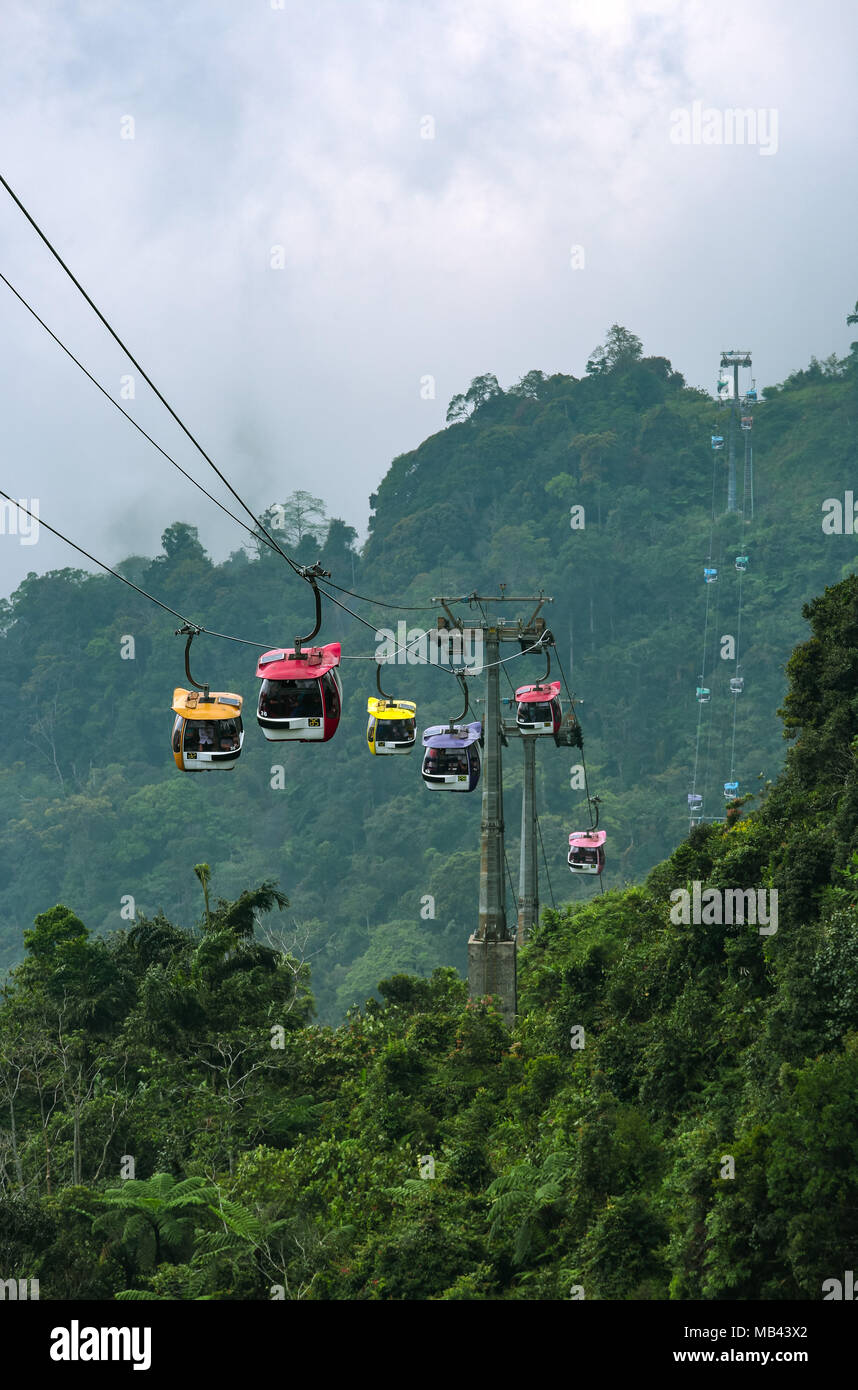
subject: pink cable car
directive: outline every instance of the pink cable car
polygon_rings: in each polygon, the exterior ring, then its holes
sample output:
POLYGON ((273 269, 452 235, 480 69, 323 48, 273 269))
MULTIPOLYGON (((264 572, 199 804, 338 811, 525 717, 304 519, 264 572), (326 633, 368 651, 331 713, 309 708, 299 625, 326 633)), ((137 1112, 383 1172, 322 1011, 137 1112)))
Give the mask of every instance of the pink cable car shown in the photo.
POLYGON ((603 847, 606 839, 606 831, 573 832, 569 837, 568 866, 572 872, 593 875, 601 874, 605 866, 605 852, 603 847))
POLYGON ((562 717, 560 698, 561 682, 523 686, 515 691, 516 707, 516 722, 523 734, 556 734, 560 729, 562 717))

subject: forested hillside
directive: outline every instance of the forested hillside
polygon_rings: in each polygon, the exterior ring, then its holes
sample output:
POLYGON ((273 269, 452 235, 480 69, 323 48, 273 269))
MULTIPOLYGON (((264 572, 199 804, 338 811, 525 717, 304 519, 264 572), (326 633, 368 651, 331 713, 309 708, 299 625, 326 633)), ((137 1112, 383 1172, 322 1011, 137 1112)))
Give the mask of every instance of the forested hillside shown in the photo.
POLYGON ((792 656, 783 712, 792 745, 785 770, 758 809, 724 825, 699 826, 638 886, 545 914, 521 961, 520 1020, 511 1036, 489 1001, 471 1000, 453 970, 440 968, 426 980, 397 974, 380 983, 380 996, 335 1029, 312 1027, 306 967, 253 932, 284 904, 273 885, 260 883, 229 900, 203 864, 185 878, 197 901, 190 930, 156 914, 99 940, 68 907, 39 915, 0 1004, 0 1185, 0 1268, 40 1281, 40 1298, 455 1300, 517 1299, 821 1299, 825 1282, 852 1268, 858 1227, 858 988, 858 578, 853 576, 813 601, 810 636, 792 656), (760 887, 779 894, 777 931, 764 934, 751 924, 679 923, 670 903, 696 880, 713 889, 760 887))
MULTIPOLYGON (((418 759, 370 759, 364 741, 366 698, 375 688, 374 652, 376 627, 433 626, 436 610, 402 612, 339 595, 370 627, 326 602, 322 639, 343 641, 344 720, 334 741, 321 747, 266 745, 255 723, 254 648, 202 636, 193 649, 197 677, 246 695, 248 735, 240 764, 230 777, 196 778, 178 774, 169 752, 170 692, 185 681, 178 624, 110 577, 70 569, 27 579, 0 611, 0 681, 6 727, 0 777, 0 945, 4 967, 22 958, 24 934, 40 911, 63 902, 97 934, 130 924, 132 911, 190 924, 199 911, 192 865, 208 861, 222 896, 236 898, 252 883, 277 882, 291 904, 270 919, 298 957, 310 963, 319 1017, 333 1023, 391 973, 464 967, 466 938, 475 925, 480 797, 432 797, 421 784, 418 759), (435 897, 435 919, 419 914, 426 893, 435 897), (272 765, 285 767, 285 785, 272 787, 272 765)), ((639 881, 684 835, 698 715, 694 692, 701 664, 713 464, 709 440, 725 417, 703 391, 688 388, 664 358, 644 357, 634 336, 616 327, 582 379, 533 371, 506 391, 484 375, 451 404, 449 427, 394 461, 374 497, 369 542, 358 554, 350 527, 306 513, 306 499, 290 497, 280 507, 281 534, 304 562, 320 557, 337 584, 392 604, 422 606, 439 594, 546 592, 555 602, 546 611, 580 709, 592 792, 599 794, 608 841, 607 887, 639 881), (572 506, 585 508, 584 529, 569 525, 572 506)), ((736 628, 736 552, 749 553, 742 621, 742 663, 747 682, 737 708, 736 769, 743 793, 758 790, 780 770, 784 750, 775 712, 784 694, 784 662, 804 632, 801 605, 853 567, 855 537, 822 534, 822 501, 849 488, 858 400, 855 353, 797 373, 780 387, 767 386, 754 420, 756 505, 753 523, 725 513, 726 455, 717 455, 715 554, 722 568, 706 643, 712 714, 697 774, 709 814, 721 814, 734 710, 718 639, 736 628)), ((185 518, 166 528, 162 556, 127 558, 122 572, 173 607, 213 629, 268 646, 290 641, 313 622, 308 592, 276 555, 250 544, 214 565, 196 539, 191 504, 185 518)), ((593 887, 571 882, 564 863, 567 834, 585 819, 582 792, 570 790, 570 756, 543 739, 538 758, 538 802, 551 882, 542 881, 543 902, 583 899, 593 887)), ((456 685, 439 671, 407 664, 389 675, 397 694, 418 699, 421 726, 459 713, 456 685)), ((509 861, 517 865, 519 750, 511 748, 505 770, 509 861)), ((508 667, 512 683, 542 674, 542 661, 525 657, 508 667)))

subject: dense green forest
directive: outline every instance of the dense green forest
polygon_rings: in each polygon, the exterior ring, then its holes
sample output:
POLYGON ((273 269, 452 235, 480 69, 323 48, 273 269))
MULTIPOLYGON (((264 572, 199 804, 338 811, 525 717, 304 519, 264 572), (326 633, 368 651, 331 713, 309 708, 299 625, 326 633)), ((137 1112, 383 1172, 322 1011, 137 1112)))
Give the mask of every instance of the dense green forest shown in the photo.
POLYGON ((827 589, 807 610, 812 634, 791 656, 783 714, 791 745, 785 769, 756 810, 696 828, 641 885, 548 911, 521 957, 520 1017, 511 1035, 490 1000, 471 1000, 453 968, 439 967, 428 979, 398 973, 380 982, 380 996, 335 1028, 313 1026, 307 967, 254 929, 286 905, 271 882, 222 898, 207 864, 187 875, 199 901, 194 927, 180 927, 157 913, 100 939, 66 906, 38 914, 0 1003, 0 1271, 39 1280, 41 1298, 486 1300, 491 1299, 821 1299, 823 1283, 851 1267, 858 1228, 858 987, 858 576, 827 589), (758 886, 779 894, 777 932, 762 933, 754 925, 676 921, 675 893, 697 881, 720 890, 758 886))
MULTIPOLYGON (((22 959, 24 930, 51 904, 67 903, 97 935, 128 925, 134 912, 187 924, 197 914, 192 865, 207 861, 223 896, 237 898, 250 884, 276 880, 291 904, 271 914, 272 930, 311 970, 319 1020, 336 1024, 388 974, 463 967, 476 912, 479 797, 431 797, 422 786, 417 759, 371 759, 365 745, 366 696, 375 691, 375 667, 376 629, 405 623, 407 633, 434 625, 433 595, 545 591, 559 657, 580 704, 591 789, 600 796, 608 843, 607 887, 630 885, 673 850, 685 832, 698 717, 695 688, 701 666, 713 485, 712 435, 726 419, 718 404, 616 325, 581 379, 532 371, 506 391, 485 374, 450 404, 448 427, 393 463, 372 499, 369 540, 358 554, 353 530, 301 493, 271 507, 267 517, 300 561, 322 560, 337 584, 418 611, 402 612, 339 595, 369 626, 326 601, 322 639, 343 641, 344 719, 334 741, 321 747, 267 745, 255 725, 254 648, 202 636, 193 649, 197 677, 246 695, 248 735, 240 765, 227 777, 198 779, 177 773, 169 753, 170 695, 185 678, 176 622, 109 576, 69 569, 27 578, 0 611, 0 680, 6 730, 0 780, 0 967, 22 959), (570 525, 572 506, 585 508, 584 530, 570 525), (420 917, 426 894, 435 898, 435 918, 420 917)), ((852 568, 854 537, 822 533, 822 502, 848 489, 858 400, 858 368, 852 356, 816 363, 766 392, 754 420, 755 510, 753 521, 726 514, 726 454, 715 455, 716 514, 713 555, 721 565, 706 642, 707 683, 712 687, 697 771, 708 814, 721 814, 732 732, 731 667, 719 658, 719 637, 737 629, 735 552, 748 552, 740 644, 746 687, 736 709, 736 771, 744 795, 776 777, 784 756, 775 712, 784 694, 784 663, 804 632, 801 605, 852 568)), ((308 630, 313 618, 308 590, 276 555, 249 540, 224 563, 212 564, 187 521, 166 528, 161 556, 126 558, 121 572, 171 606, 214 629, 272 647, 308 630)), ((570 787, 572 757, 541 741, 537 792, 548 870, 542 881, 543 902, 587 899, 593 886, 571 883, 564 861, 568 833, 587 821, 582 791, 570 787)), ((443 672, 405 664, 389 675, 396 694, 417 699, 421 726, 459 713, 457 688, 443 672)), ((521 752, 512 747, 505 761, 509 866, 516 868, 521 752)), ((512 684, 542 675, 542 659, 525 656, 507 668, 512 684)))
MULTIPOLYGON (((813 1299, 850 1264, 858 1217, 858 988, 858 577, 851 574, 852 538, 822 534, 822 502, 846 489, 858 374, 854 360, 817 364, 768 392, 757 414, 758 509, 743 538, 727 516, 715 528, 728 561, 740 539, 750 556, 739 739, 745 792, 761 767, 756 794, 683 837, 708 529, 715 405, 617 329, 583 381, 532 374, 505 393, 483 377, 451 405, 449 428, 394 464, 379 490, 367 547, 302 494, 280 510, 300 559, 317 556, 355 591, 408 604, 496 583, 553 594, 557 646, 569 649, 594 788, 603 799, 614 873, 604 896, 563 880, 562 840, 582 806, 568 790, 568 752, 540 749, 540 806, 557 896, 520 956, 519 1020, 509 1033, 491 999, 469 1000, 460 972, 475 910, 479 797, 426 798, 412 760, 371 761, 363 746, 363 698, 372 664, 345 663, 348 718, 332 744, 281 751, 250 739, 236 774, 216 780, 182 777, 169 763, 167 695, 181 677, 181 648, 160 617, 111 579, 67 571, 27 579, 3 610, 3 693, 11 717, 2 785, 3 905, 8 976, 0 1001, 0 1273, 39 1280, 42 1299, 813 1299), (698 885, 778 894, 776 931, 710 914, 689 922, 677 917, 676 893, 698 885), (569 506, 586 506, 586 530, 570 530, 569 506), (437 896, 437 919, 420 918, 423 893, 437 896), (286 788, 271 787, 271 762, 283 759, 286 788)), ((254 641, 307 628, 305 594, 264 549, 214 566, 187 524, 167 528, 162 557, 127 559, 122 571, 184 612, 254 641)), ((249 690, 246 649, 203 637, 196 644, 212 684, 249 690)), ((450 713, 442 672, 401 667, 426 719, 450 713)), ((322 633, 363 656, 349 617, 335 610, 322 633)))

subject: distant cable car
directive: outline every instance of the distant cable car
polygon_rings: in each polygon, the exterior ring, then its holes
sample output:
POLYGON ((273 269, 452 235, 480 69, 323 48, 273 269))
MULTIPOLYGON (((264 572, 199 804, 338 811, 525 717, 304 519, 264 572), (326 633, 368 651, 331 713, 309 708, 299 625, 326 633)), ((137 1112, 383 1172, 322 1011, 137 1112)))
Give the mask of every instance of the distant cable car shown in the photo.
POLYGON ((233 770, 242 750, 244 737, 241 713, 243 701, 240 695, 223 692, 210 693, 208 685, 199 685, 190 674, 189 659, 191 643, 201 630, 189 624, 178 630, 188 638, 185 651, 185 665, 187 678, 193 690, 178 687, 173 690, 172 709, 175 715, 172 734, 172 750, 176 766, 183 771, 233 770))
POLYGON ((737 571, 743 572, 747 571, 749 562, 749 557, 746 555, 739 555, 735 557, 735 567, 737 571))
POLYGON ((717 435, 711 435, 711 446, 713 450, 719 450, 724 448, 724 440, 723 436, 717 435))
POLYGON ((704 582, 710 584, 716 581, 718 577, 718 572, 717 567, 707 566, 703 570, 704 582))
POLYGON ((744 689, 744 678, 741 676, 735 676, 730 679, 730 690, 732 694, 737 695, 742 693, 744 689))
MULTIPOLYGON (((257 720, 266 739, 273 741, 328 741, 336 732, 342 712, 342 686, 338 670, 341 654, 341 643, 304 648, 303 644, 315 637, 321 625, 321 598, 313 577, 307 579, 313 588, 316 607, 316 623, 309 636, 296 638, 295 647, 270 650, 259 659, 256 674, 262 681, 258 699, 257 720)), ((316 564, 311 570, 303 569, 302 576, 323 573, 316 564)))
POLYGON ((755 386, 755 382, 753 380, 746 394, 745 399, 749 402, 756 402, 758 398, 758 394, 755 386))
POLYGON ((432 726, 423 731, 422 742, 425 749, 421 770, 423 780, 429 789, 457 792, 472 792, 478 784, 480 776, 479 741, 482 735, 482 722, 462 723, 468 713, 469 699, 464 677, 458 676, 465 699, 465 707, 458 721, 452 721, 447 725, 432 726))
POLYGON ((520 687, 515 691, 516 709, 516 723, 523 734, 556 734, 560 730, 562 718, 560 699, 561 681, 520 687))
POLYGON ((724 783, 724 793, 725 799, 730 800, 736 798, 739 793, 739 781, 728 781, 724 783))
POLYGON ((572 832, 569 837, 569 850, 567 860, 568 866, 573 873, 592 875, 601 874, 605 867, 605 852, 603 847, 606 839, 606 832, 593 830, 582 832, 572 832))
POLYGON ((703 804, 703 798, 702 794, 692 793, 687 794, 687 802, 689 810, 693 813, 701 809, 703 804))
POLYGON ((406 754, 411 752, 416 742, 416 703, 409 701, 392 699, 381 688, 381 668, 377 665, 377 685, 381 698, 369 697, 367 703, 368 721, 366 734, 369 751, 375 756, 406 754))
POLYGON ((696 698, 698 703, 704 704, 710 702, 711 696, 711 690, 703 686, 697 686, 696 691, 696 698))
POLYGON ((749 431, 752 429, 753 419, 750 415, 741 416, 741 427, 743 431, 749 431))

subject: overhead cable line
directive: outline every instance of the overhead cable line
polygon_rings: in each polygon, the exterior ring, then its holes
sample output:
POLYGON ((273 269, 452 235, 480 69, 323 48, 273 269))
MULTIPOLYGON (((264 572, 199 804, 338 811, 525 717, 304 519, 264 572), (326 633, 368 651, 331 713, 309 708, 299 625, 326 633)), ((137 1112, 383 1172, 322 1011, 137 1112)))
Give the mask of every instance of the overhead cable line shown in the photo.
MULTIPOLYGON (((289 565, 295 574, 309 582, 306 577, 305 570, 289 556, 278 542, 277 542, 264 525, 243 499, 225 476, 206 450, 184 422, 177 412, 172 407, 161 391, 157 387, 152 378, 140 364, 127 345, 104 315, 95 302, 83 286, 72 270, 65 262, 49 237, 43 232, 38 223, 21 201, 17 194, 4 177, 0 173, 0 183, 17 206, 24 214, 26 219, 47 248, 51 254, 70 279, 72 283, 86 301, 107 330, 110 335, 122 350, 131 362, 145 382, 149 386, 168 412, 191 442, 209 466, 213 469, 217 476, 239 504, 248 515, 253 522, 254 526, 253 530, 245 526, 245 530, 249 530, 253 537, 259 539, 261 534, 268 546, 280 555, 289 565)), ((135 426, 154 446, 161 453, 176 467, 197 486, 212 500, 234 520, 238 521, 238 517, 232 516, 232 513, 215 498, 194 480, 191 478, 191 474, 186 474, 184 468, 179 468, 179 466, 158 444, 137 425, 135 420, 115 402, 108 392, 88 373, 86 373, 91 381, 106 395, 108 400, 116 406, 135 426)), ((76 366, 81 367, 81 371, 86 371, 86 369, 60 341, 40 318, 24 299, 4 276, 4 282, 25 306, 39 321, 42 326, 51 336, 75 362, 76 366)), ((373 603, 378 603, 378 606, 392 607, 390 609, 398 609, 404 612, 425 612, 431 605, 416 607, 407 607, 404 605, 392 605, 392 603, 382 603, 382 600, 370 599, 362 595, 355 595, 355 598, 361 598, 362 602, 373 603)), ((346 607, 345 612, 349 613, 359 621, 365 621, 359 618, 359 614, 354 613, 346 607)), ((331 588, 337 588, 339 592, 345 592, 350 595, 349 589, 344 589, 334 584, 331 588)), ((324 591, 328 598, 330 598, 332 603, 337 603, 337 599, 326 591, 324 591)), ((366 626, 371 628, 371 624, 367 623, 366 626)), ((345 605, 338 605, 344 608, 345 605)))
MULTIPOLYGON (((0 279, 50 337, 98 390, 161 455, 210 500, 256 541, 261 541, 275 553, 282 553, 263 530, 253 528, 231 511, 178 463, 134 418, 106 389, 48 325, 18 289, 0 271, 0 279)), ((381 607, 398 611, 417 612, 431 611, 436 605, 400 605, 362 595, 328 580, 328 586, 357 599, 381 607)))
POLYGON ((398 611, 415 612, 432 611, 437 605, 433 604, 421 605, 400 605, 358 594, 353 590, 335 584, 331 579, 325 580, 328 586, 359 600, 373 605, 398 611))
MULTIPOLYGON (((707 568, 712 568, 714 537, 716 517, 717 454, 713 448, 712 471, 712 490, 708 555, 707 568)), ((705 688, 706 662, 707 656, 711 584, 706 582, 706 602, 704 620, 703 647, 699 680, 701 690, 705 688)), ((693 798, 696 793, 704 703, 698 694, 698 711, 691 793, 693 798)), ((707 747, 706 768, 704 772, 702 800, 699 810, 701 819, 705 812, 706 779, 708 775, 708 745, 707 747)), ((689 807, 692 818, 695 811, 695 804, 693 799, 689 807)), ((709 743, 711 743, 711 718, 709 743)))
POLYGON ((152 446, 203 494, 257 541, 264 541, 270 550, 276 548, 257 530, 253 530, 207 490, 170 455, 134 418, 106 389, 43 320, 32 306, 7 278, 0 271, 0 279, 11 291, 51 338, 102 394, 152 446))
MULTIPOLYGON (((27 300, 0 271, 0 279, 10 290, 51 338, 102 394, 156 450, 201 492, 255 540, 263 543, 275 553, 284 553, 257 521, 258 529, 251 528, 212 494, 178 463, 134 418, 106 389, 45 322, 27 300)), ((434 607, 430 604, 418 607, 398 605, 360 595, 329 581, 331 587, 366 602, 401 611, 429 611, 434 607)), ((359 621, 366 621, 344 605, 340 604, 348 612, 359 621)), ((328 598, 336 604, 334 597, 323 590, 328 598)), ((372 624, 365 623, 370 627, 374 629, 372 624)))
POLYGON ((290 558, 274 539, 241 497, 167 400, 95 303, 84 287, 71 270, 55 247, 16 194, 1 173, 0 182, 61 267, 124 353, 194 446, 217 475, 238 503, 267 538, 269 542, 299 576, 304 578, 302 567, 290 558))
POLYGON ((537 813, 535 816, 545 870, 552 902, 552 906, 556 911, 556 903, 551 882, 550 875, 539 818, 537 813))
MULTIPOLYGON (((704 807, 708 781, 712 736, 715 723, 715 711, 710 711, 703 776, 703 785, 704 807)), ((719 571, 719 587, 716 598, 713 628, 716 633, 718 632, 718 618, 721 594, 720 585, 723 580, 724 571, 723 562, 723 543, 719 547, 718 565, 719 571)), ((704 636, 704 663, 705 661, 705 644, 706 640, 704 636)))
MULTIPOLYGON (((6 500, 62 541, 101 569, 132 589, 169 614, 180 619, 182 623, 195 628, 200 635, 204 634, 255 647, 263 651, 271 649, 271 644, 258 642, 210 629, 174 609, 86 550, 63 533, 25 507, 21 502, 0 489, 0 496, 6 500)), ((418 663, 456 674, 451 669, 418 657, 418 663)), ((373 655, 359 656, 344 659, 378 660, 373 655)))
POLYGON ((518 902, 508 861, 506 850, 504 848, 504 858, 510 889, 512 896, 516 914, 518 913, 518 902))
POLYGON ((27 508, 19 501, 0 490, 0 497, 4 498, 50 532, 93 563, 168 613, 202 633, 266 650, 266 644, 253 642, 243 638, 221 633, 208 629, 174 609, 87 551, 27 508))

